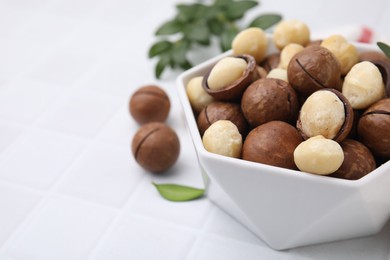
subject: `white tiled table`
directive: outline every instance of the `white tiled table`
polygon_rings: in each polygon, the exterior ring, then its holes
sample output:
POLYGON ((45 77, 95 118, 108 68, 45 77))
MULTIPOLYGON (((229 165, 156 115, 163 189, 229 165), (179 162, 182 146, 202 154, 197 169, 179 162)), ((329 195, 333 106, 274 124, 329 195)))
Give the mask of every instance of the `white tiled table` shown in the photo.
MULTIPOLYGON (((148 49, 155 39, 153 33, 159 24, 173 16, 176 1, 74 0, 0 0, 0 260, 138 259, 186 259, 190 260, 227 259, 390 259, 390 224, 375 236, 300 248, 279 252, 269 248, 251 233, 205 198, 187 203, 170 203, 158 195, 150 181, 171 182, 203 187, 199 169, 194 164, 195 156, 175 90, 175 78, 179 72, 167 71, 159 82, 153 76, 154 62, 147 58, 148 49), (130 96, 136 88, 149 83, 159 84, 168 92, 173 106, 167 122, 177 130, 182 147, 178 163, 164 176, 151 175, 140 168, 135 162, 130 151, 130 141, 138 126, 129 116, 127 105, 130 96)), ((296 18, 307 22, 314 33, 357 25, 372 27, 380 37, 389 38, 390 2, 385 0, 325 1, 287 1, 263 0, 259 7, 248 14, 247 20, 259 13, 269 11, 282 13, 286 18, 296 18)), ((197 51, 195 60, 199 62, 219 53, 215 47, 197 51)))

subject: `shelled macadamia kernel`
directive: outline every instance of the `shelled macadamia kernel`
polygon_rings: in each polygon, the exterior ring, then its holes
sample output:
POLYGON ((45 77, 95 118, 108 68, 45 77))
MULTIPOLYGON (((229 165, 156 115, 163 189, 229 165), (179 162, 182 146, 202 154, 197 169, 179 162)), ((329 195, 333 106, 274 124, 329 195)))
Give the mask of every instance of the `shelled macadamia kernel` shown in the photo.
POLYGON ((382 76, 378 68, 372 63, 368 61, 364 61, 358 63, 353 66, 346 76, 342 88, 342 92, 344 96, 348 99, 354 109, 364 109, 383 98, 385 94, 385 89, 382 76))
POLYGON ((186 88, 186 92, 192 107, 196 113, 200 113, 201 110, 209 104, 213 102, 214 98, 207 93, 203 88, 202 86, 203 76, 197 76, 199 77, 192 78, 188 83, 186 88))
POLYGON ((247 54, 253 56, 258 64, 260 62, 263 60, 267 50, 268 44, 268 40, 263 30, 259 28, 249 28, 242 31, 236 35, 232 42, 232 49, 234 54, 237 55, 247 54))
POLYGON ((273 40, 276 47, 280 50, 286 46, 291 43, 296 43, 305 46, 310 42, 310 31, 308 26, 304 22, 297 20, 283 20, 277 24, 274 29, 273 36, 273 40))
POLYGON ((202 139, 205 149, 210 152, 230 157, 240 158, 241 154, 242 146, 242 137, 237 128, 235 124, 228 120, 218 120, 211 125, 205 132, 202 139))
POLYGON ((288 65, 292 57, 297 53, 303 50, 305 48, 301 45, 296 43, 290 43, 284 47, 281 51, 280 56, 280 62, 279 67, 283 69, 287 70, 288 65))
POLYGON ((359 58, 357 50, 355 46, 348 42, 346 38, 340 35, 333 35, 322 40, 321 46, 326 48, 330 50, 335 56, 340 63, 341 69, 341 75, 346 75, 351 68, 359 61, 359 58))
POLYGON ((301 171, 316 174, 323 175, 327 175, 332 173, 339 169, 342 164, 344 160, 344 154, 340 144, 330 139, 328 139, 320 135, 309 138, 308 140, 307 140, 299 144, 294 151, 294 161, 297 166, 301 171))

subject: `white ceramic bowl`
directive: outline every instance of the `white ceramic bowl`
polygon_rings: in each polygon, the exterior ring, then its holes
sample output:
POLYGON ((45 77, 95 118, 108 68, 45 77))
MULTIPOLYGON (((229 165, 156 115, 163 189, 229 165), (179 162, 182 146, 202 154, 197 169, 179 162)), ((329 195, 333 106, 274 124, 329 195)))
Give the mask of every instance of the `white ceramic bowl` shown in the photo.
MULTIPOLYGON (((196 76, 203 75, 219 60, 223 57, 231 55, 231 52, 226 52, 183 73, 177 79, 178 92, 192 139, 195 147, 205 183, 208 198, 247 227, 271 247, 279 250, 319 243, 353 238, 375 234, 380 231, 390 217, 390 160, 361 179, 353 181, 309 174, 301 172, 223 156, 211 153, 204 149, 193 112, 185 91, 185 87, 190 79, 196 76)), ((378 50, 375 46, 356 43, 358 51, 373 50, 378 50)), ((275 47, 270 44, 268 53, 275 52, 275 47)))

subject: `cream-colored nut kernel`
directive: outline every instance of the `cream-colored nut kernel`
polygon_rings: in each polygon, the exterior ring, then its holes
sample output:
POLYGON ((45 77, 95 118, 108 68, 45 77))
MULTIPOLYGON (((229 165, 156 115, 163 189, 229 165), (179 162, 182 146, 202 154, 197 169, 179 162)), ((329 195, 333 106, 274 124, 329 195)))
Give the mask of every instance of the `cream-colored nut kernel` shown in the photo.
POLYGON ((324 138, 323 136, 319 135, 308 139, 299 144, 294 151, 294 161, 299 170, 310 173, 321 175, 327 175, 332 173, 339 169, 342 164, 344 160, 344 154, 342 149, 340 145, 336 141, 329 139, 324 138))
POLYGON ((249 28, 242 31, 236 35, 232 42, 232 49, 234 54, 237 55, 247 54, 253 56, 258 64, 264 59, 267 49, 268 45, 268 41, 266 35, 262 29, 258 28, 249 28))
POLYGON ((242 76, 244 72, 247 67, 247 63, 244 59, 232 57, 225 57, 218 62, 212 69, 207 80, 208 86, 210 89, 217 90, 221 89, 227 86, 231 83, 238 79, 242 76))
POLYGON ((303 50, 305 48, 301 45, 296 43, 290 43, 283 48, 280 54, 280 62, 279 67, 283 69, 287 70, 288 65, 292 57, 297 53, 303 50))
POLYGON ((268 73, 264 68, 265 67, 258 66, 258 64, 256 69, 260 78, 264 78, 266 77, 268 73))
POLYGON ((210 152, 226 156, 237 158, 241 157, 242 143, 242 137, 237 128, 235 124, 228 120, 218 120, 211 125, 205 132, 202 138, 203 144, 206 150, 210 152))
POLYGON ((340 35, 333 35, 327 38, 326 38, 321 42, 321 46, 326 48, 332 52, 336 58, 340 62, 341 68, 341 74, 346 75, 351 68, 359 61, 358 53, 356 47, 352 44, 347 41, 347 39, 340 35))
POLYGON ((306 24, 301 21, 297 20, 283 20, 277 24, 274 30, 273 36, 273 40, 277 49, 282 50, 286 46, 291 43, 297 43, 305 47, 310 41, 310 32, 309 28, 306 24))
POLYGON ((288 74, 286 69, 278 68, 274 68, 267 74, 267 78, 271 78, 280 79, 285 81, 288 82, 288 74))
POLYGON ((385 89, 382 76, 378 68, 372 63, 368 61, 364 61, 358 63, 353 66, 346 76, 342 87, 342 91, 343 95, 347 98, 351 105, 353 109, 364 109, 379 100, 383 98, 385 94, 385 89))
POLYGON ((207 93, 202 86, 202 82, 203 78, 202 76, 198 76, 191 79, 188 83, 186 88, 186 92, 191 105, 194 110, 195 111, 199 113, 206 106, 214 101, 214 98, 207 93))
POLYGON ((326 138, 333 139, 339 132, 341 128, 345 121, 345 111, 344 104, 336 94, 330 91, 316 91, 306 99, 304 103, 301 108, 299 119, 301 123, 301 129, 308 137, 312 137, 318 135, 322 135, 326 138))

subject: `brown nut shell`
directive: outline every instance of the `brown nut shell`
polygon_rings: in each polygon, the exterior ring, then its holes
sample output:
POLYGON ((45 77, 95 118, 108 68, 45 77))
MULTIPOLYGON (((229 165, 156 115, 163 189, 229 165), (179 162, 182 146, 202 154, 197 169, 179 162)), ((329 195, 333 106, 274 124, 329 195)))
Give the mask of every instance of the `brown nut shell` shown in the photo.
MULTIPOLYGON (((348 136, 352 128, 354 119, 354 111, 347 98, 340 92, 334 89, 322 89, 317 91, 329 91, 335 94, 340 100, 343 104, 344 107, 345 117, 344 121, 336 135, 332 138, 330 138, 339 143, 341 142, 348 136)), ((301 112, 300 112, 298 117, 297 124, 297 128, 299 132, 306 141, 308 139, 312 136, 308 136, 303 130, 301 118, 301 112)))
POLYGON ((379 51, 365 51, 358 54, 359 61, 368 61, 379 60, 383 60, 385 61, 389 59, 387 57, 383 52, 379 51))
POLYGON ((134 136, 132 141, 131 148, 135 159, 141 167, 151 172, 158 173, 162 172, 170 168, 176 162, 180 152, 180 143, 177 135, 173 129, 163 123, 157 122, 153 122, 141 126, 134 136))
POLYGON ((390 98, 386 98, 379 101, 370 106, 363 114, 360 118, 357 129, 359 140, 368 147, 375 156, 386 158, 390 158, 390 98))
POLYGON ((221 102, 213 102, 208 105, 202 110, 197 119, 197 122, 200 133, 203 137, 204 132, 215 122, 219 120, 228 120, 235 124, 239 131, 242 136, 246 136, 248 129, 248 124, 243 115, 239 104, 231 102, 225 102, 219 101, 221 102))
POLYGON ((377 66, 382 76, 385 88, 386 97, 390 98, 390 61, 389 59, 385 59, 381 60, 377 59, 378 60, 371 60, 372 63, 377 66))
POLYGON ((333 88, 341 91, 341 83, 340 79, 341 75, 341 69, 340 64, 334 55, 327 49, 318 45, 312 45, 307 47, 292 57, 287 69, 289 82, 298 93, 303 96, 308 96, 318 90, 325 88, 333 88))
POLYGON ((141 125, 146 123, 153 122, 164 122, 169 114, 170 106, 170 101, 168 96, 164 90, 157 86, 153 85, 145 86, 140 88, 131 96, 129 104, 129 109, 130 113, 135 120, 141 125))
POLYGON ((296 147, 302 142, 302 138, 296 128, 285 122, 281 121, 271 121, 254 128, 247 136, 243 144, 242 157, 245 160, 261 163, 274 166, 291 169, 297 169, 294 160, 293 154, 296 147))
POLYGON ((241 108, 244 116, 251 126, 255 127, 264 123, 277 120, 292 123, 296 120, 298 113, 299 105, 297 96, 294 90, 289 83, 279 79, 269 78, 263 78, 265 79, 260 79, 252 83, 245 91, 241 100, 241 108))
POLYGON ((372 171, 376 168, 376 163, 374 157, 369 149, 362 143, 352 139, 346 139, 340 143, 344 153, 344 160, 342 164, 338 170, 330 175, 328 176, 339 178, 351 180, 356 180, 366 175, 372 171))
POLYGON ((256 61, 253 56, 247 55, 236 55, 235 58, 240 58, 244 59, 247 63, 247 67, 244 72, 242 76, 233 82, 221 89, 210 89, 208 85, 208 78, 212 69, 212 68, 207 72, 203 79, 202 84, 203 87, 206 92, 213 97, 218 100, 225 101, 233 101, 241 99, 242 94, 249 85, 260 77, 258 73, 256 61))

